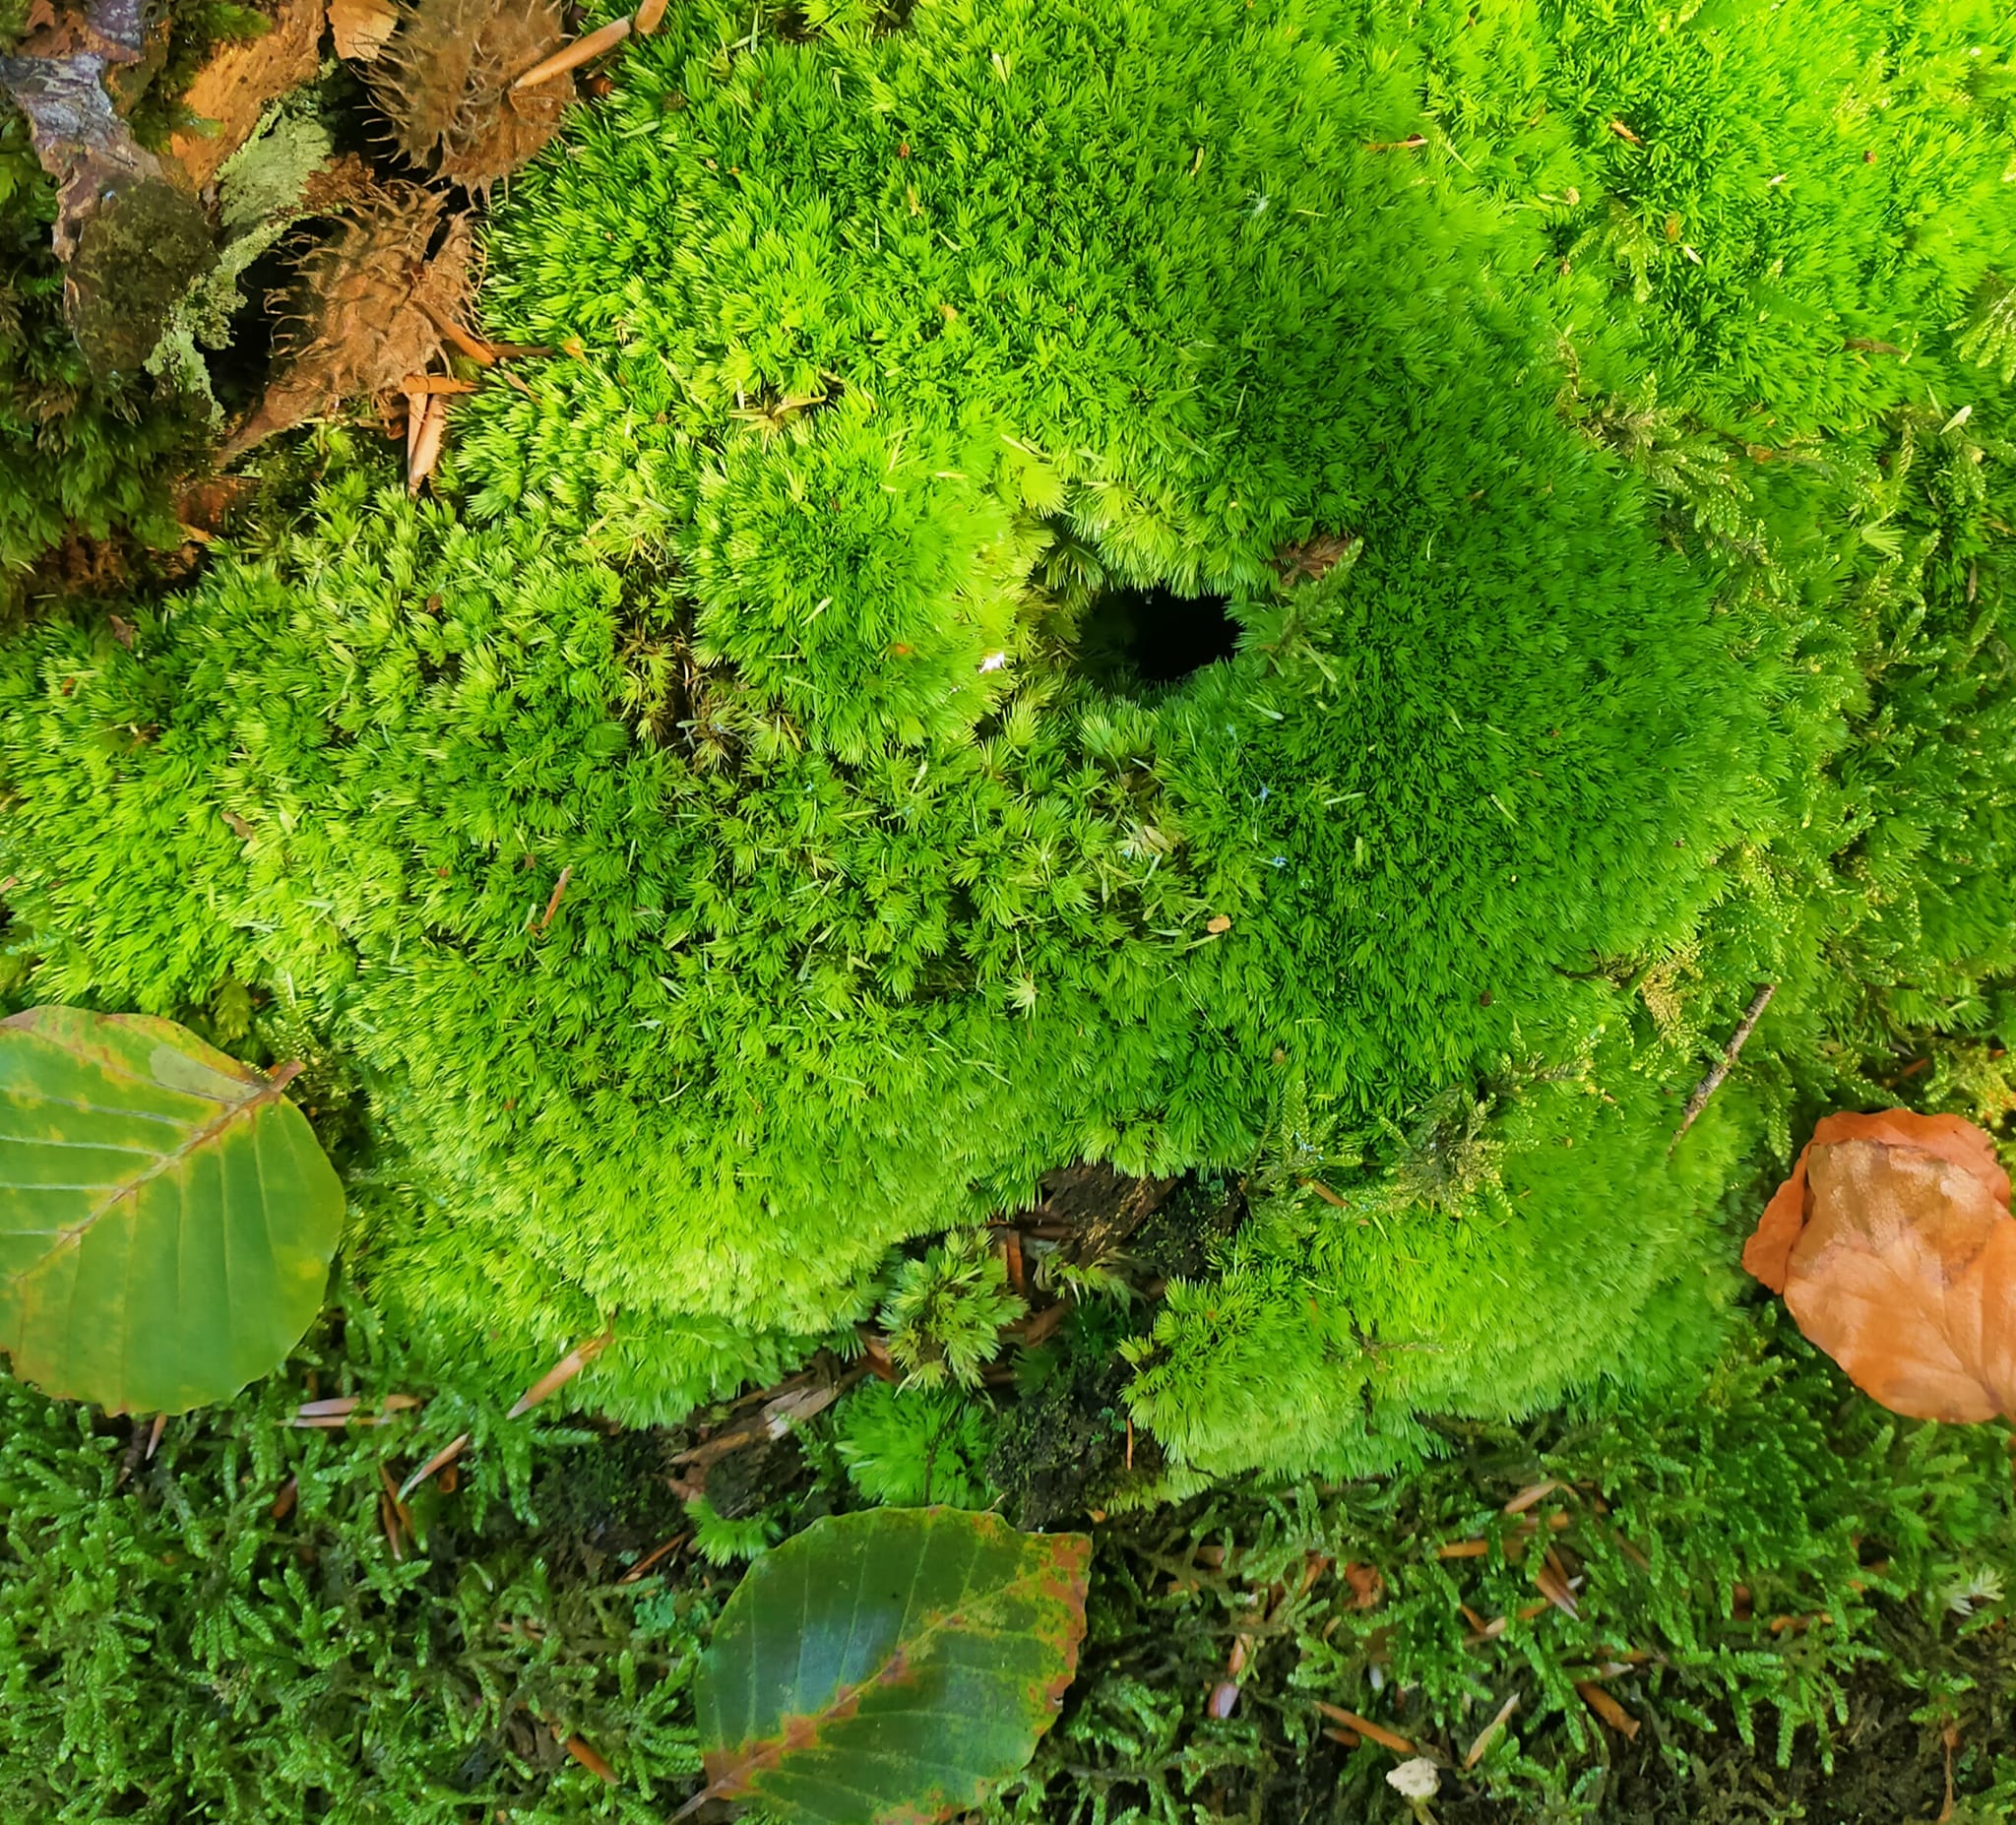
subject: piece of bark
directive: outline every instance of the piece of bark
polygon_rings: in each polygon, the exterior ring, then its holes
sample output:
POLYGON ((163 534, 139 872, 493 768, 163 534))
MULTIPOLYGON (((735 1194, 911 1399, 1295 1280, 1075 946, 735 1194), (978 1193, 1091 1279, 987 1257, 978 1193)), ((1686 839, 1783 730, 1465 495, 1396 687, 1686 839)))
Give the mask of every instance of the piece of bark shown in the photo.
POLYGON ((1047 1224, 1057 1226, 1066 1235, 1059 1252, 1067 1260, 1081 1265, 1096 1262, 1115 1252, 1166 1200, 1178 1181, 1174 1178, 1138 1178, 1121 1173, 1105 1162, 1085 1162, 1047 1173, 1040 1182, 1042 1198, 1036 1214, 1047 1224))
POLYGON ((139 145, 116 107, 108 83, 143 56, 144 34, 137 6, 126 0, 103 0, 29 39, 17 54, 0 58, 0 90, 21 107, 38 162, 57 184, 57 212, 51 227, 51 247, 65 269, 64 307, 67 321, 94 376, 105 382, 130 378, 158 343, 170 305, 216 258, 214 239, 202 206, 169 177, 158 157, 139 145))
POLYGON ((199 190, 210 183, 223 162, 251 137, 268 105, 279 96, 315 78, 319 68, 319 40, 323 17, 321 0, 279 0, 271 31, 255 37, 222 42, 196 75, 182 98, 185 106, 206 123, 205 129, 184 128, 171 135, 167 153, 199 190))
POLYGON ((386 0, 328 0, 327 15, 338 56, 346 60, 369 62, 377 58, 399 25, 399 11, 386 0))

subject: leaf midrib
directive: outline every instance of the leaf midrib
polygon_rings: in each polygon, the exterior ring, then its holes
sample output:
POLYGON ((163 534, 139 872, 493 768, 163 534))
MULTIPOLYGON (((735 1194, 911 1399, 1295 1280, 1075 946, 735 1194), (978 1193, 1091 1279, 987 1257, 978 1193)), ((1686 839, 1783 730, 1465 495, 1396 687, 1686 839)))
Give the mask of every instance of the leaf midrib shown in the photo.
MULTIPOLYGON (((77 1244, 119 1204, 134 1198, 147 1185, 197 1151, 215 1142, 236 1121, 283 1098, 284 1086, 264 1078, 249 1087, 250 1095, 226 1107, 171 1149, 155 1155, 152 1164, 123 1183, 76 1223, 45 1233, 55 1237, 33 1263, 13 1277, 17 1285, 26 1285, 44 1273, 65 1250, 77 1244)), ((64 1102, 64 1099, 44 1098, 43 1101, 64 1102)))

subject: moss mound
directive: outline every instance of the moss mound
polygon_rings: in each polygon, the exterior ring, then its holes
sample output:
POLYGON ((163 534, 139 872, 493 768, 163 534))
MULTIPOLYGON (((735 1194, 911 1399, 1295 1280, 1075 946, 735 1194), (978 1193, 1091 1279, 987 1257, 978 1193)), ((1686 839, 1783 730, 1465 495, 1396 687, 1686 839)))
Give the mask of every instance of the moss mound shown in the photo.
POLYGON ((685 7, 499 210, 485 300, 494 333, 580 350, 459 411, 443 506, 413 507, 357 454, 293 532, 227 554, 120 642, 81 621, 45 627, 0 656, 0 854, 19 995, 159 1010, 242 1006, 266 1045, 334 1058, 370 1116, 355 1171, 361 1267, 377 1290, 515 1377, 617 1311, 598 1394, 640 1418, 782 1366, 868 1310, 890 1245, 1018 1200, 1059 1164, 1259 1169, 1268 1193, 1206 1279, 1174 1282, 1127 1396, 1181 1472, 1365 1468, 1413 1447, 1413 1408, 1505 1416, 1606 1378, 1645 1384, 1713 1351, 1732 1258, 1720 1214, 1811 1099, 1859 1097, 1906 1024, 1965 1038, 1992 1030, 2016 937, 2001 902, 2015 839, 2007 604, 2016 203, 2010 27, 1985 0, 1802 10, 1091 0, 1077 8, 921 0, 898 31, 863 4, 818 5, 783 34, 721 3, 685 7), (1762 982, 1779 992, 1743 1066, 1675 1149, 1680 1104, 1762 982))

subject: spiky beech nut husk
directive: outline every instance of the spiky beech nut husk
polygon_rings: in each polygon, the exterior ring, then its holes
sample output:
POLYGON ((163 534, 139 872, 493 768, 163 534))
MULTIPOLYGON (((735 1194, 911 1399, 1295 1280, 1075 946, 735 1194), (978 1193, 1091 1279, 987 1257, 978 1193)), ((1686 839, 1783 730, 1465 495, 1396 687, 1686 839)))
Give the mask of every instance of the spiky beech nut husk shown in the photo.
POLYGON ((443 198, 412 184, 395 184, 374 189, 351 203, 336 231, 306 254, 276 337, 277 370, 261 408, 230 443, 235 451, 347 399, 399 388, 409 375, 424 372, 442 348, 445 325, 459 322, 470 298, 472 240, 467 217, 456 214, 442 224, 443 198))
POLYGON ((407 159, 479 195, 537 155, 556 131, 573 84, 558 81, 516 92, 512 81, 558 49, 563 37, 558 0, 405 0, 398 28, 372 68, 373 92, 392 124, 395 145, 407 159))

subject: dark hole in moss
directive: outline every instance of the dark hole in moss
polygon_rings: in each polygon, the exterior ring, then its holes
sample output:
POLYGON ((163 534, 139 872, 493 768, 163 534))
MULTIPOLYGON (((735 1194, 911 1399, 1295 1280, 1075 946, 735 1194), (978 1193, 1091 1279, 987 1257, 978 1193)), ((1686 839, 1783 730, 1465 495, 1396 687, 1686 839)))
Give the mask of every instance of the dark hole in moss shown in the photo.
POLYGON ((1218 595, 1184 596, 1165 585, 1125 586, 1108 584, 1094 597, 1080 621, 1078 668, 1083 674, 1109 689, 1163 685, 1182 680, 1205 666, 1233 656, 1238 630, 1227 598, 1218 595))

